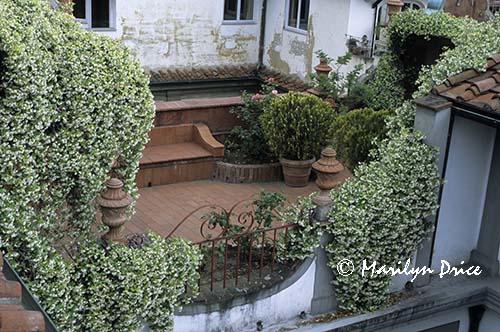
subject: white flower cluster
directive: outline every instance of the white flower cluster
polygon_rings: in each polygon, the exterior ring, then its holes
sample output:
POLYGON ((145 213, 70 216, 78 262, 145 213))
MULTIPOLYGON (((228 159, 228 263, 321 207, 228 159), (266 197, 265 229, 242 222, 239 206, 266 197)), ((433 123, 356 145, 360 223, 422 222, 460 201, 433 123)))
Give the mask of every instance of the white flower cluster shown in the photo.
POLYGON ((435 64, 430 66, 424 66, 421 71, 417 83, 418 88, 413 97, 426 95, 434 85, 442 83, 446 78, 470 68, 480 69, 486 64, 486 59, 492 55, 500 52, 500 15, 483 23, 467 17, 456 17, 444 12, 435 12, 429 15, 422 11, 404 11, 393 18, 388 30, 391 46, 402 45, 408 36, 415 35, 430 38, 431 36, 448 37, 455 47, 444 50, 435 64))
MULTIPOLYGON (((404 261, 414 253, 418 246, 433 227, 425 218, 435 213, 437 206, 437 190, 440 184, 435 158, 435 151, 423 143, 423 136, 404 126, 412 109, 411 104, 405 104, 388 123, 389 130, 388 138, 378 143, 378 147, 372 153, 372 162, 360 165, 356 170, 356 176, 346 182, 337 190, 332 192, 331 196, 334 203, 330 214, 328 231, 333 235, 333 239, 326 248, 330 255, 330 265, 333 269, 342 259, 348 259, 353 262, 374 261, 393 266, 399 261, 404 261)), ((348 276, 336 275, 336 289, 338 298, 345 309, 355 312, 361 312, 374 310, 387 303, 388 289, 391 278, 387 275, 363 276, 358 272, 348 276)))
POLYGON ((154 328, 164 330, 172 324, 169 319, 174 307, 180 303, 185 283, 191 283, 196 276, 197 253, 181 241, 167 242, 155 237, 150 245, 140 249, 117 247, 105 252, 93 245, 91 228, 96 219, 93 201, 102 189, 116 156, 120 156, 116 172, 125 184, 125 190, 136 197, 137 191, 134 181, 142 148, 147 141, 147 133, 152 125, 154 106, 148 79, 138 62, 120 42, 82 29, 69 14, 51 8, 47 0, 1 0, 0 5, 0 137, 0 247, 11 260, 62 331, 129 331, 137 327, 139 318, 149 320, 154 328), (72 248, 73 262, 65 258, 53 247, 53 243, 63 243, 72 248))

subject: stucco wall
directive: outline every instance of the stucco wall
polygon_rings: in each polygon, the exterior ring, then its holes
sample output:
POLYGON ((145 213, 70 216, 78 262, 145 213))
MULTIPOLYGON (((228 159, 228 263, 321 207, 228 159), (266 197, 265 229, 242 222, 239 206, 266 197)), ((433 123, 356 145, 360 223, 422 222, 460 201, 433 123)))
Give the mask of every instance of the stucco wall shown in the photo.
POLYGON ((303 311, 308 312, 311 307, 311 301, 313 297, 313 293, 316 264, 315 260, 310 263, 306 262, 302 264, 309 264, 304 272, 296 271, 301 275, 298 279, 277 292, 267 297, 260 297, 258 293, 250 303, 230 307, 208 313, 202 313, 190 315, 174 315, 174 332, 235 332, 256 331, 256 325, 257 321, 262 321, 265 332, 272 325, 296 318, 303 311))
MULTIPOLYGON (((146 69, 176 68, 181 67, 250 64, 258 64, 262 0, 255 0, 254 15, 254 22, 249 24, 227 24, 223 22, 223 0, 209 1, 187 0, 180 1, 170 0, 116 0, 116 31, 104 31, 100 33, 120 39, 137 55, 146 69)), ((285 26, 286 0, 267 1, 267 9, 265 39, 264 64, 287 74, 296 74, 305 79, 317 62, 314 52, 322 49, 334 58, 347 53, 346 33, 358 37, 365 35, 371 40, 373 29, 374 11, 369 3, 363 0, 311 0, 309 25, 308 30, 303 33, 287 30, 285 26)), ((355 57, 351 65, 343 70, 348 71, 358 63, 364 63, 363 59, 355 57)))
MULTIPOLYGON (((308 32, 301 33, 284 28, 287 2, 286 0, 274 0, 268 2, 266 21, 264 64, 288 74, 296 74, 304 79, 318 62, 314 53, 319 50, 323 50, 333 58, 343 55, 347 52, 346 41, 346 34, 359 35, 367 34, 370 40, 373 29, 373 11, 368 4, 361 0, 311 0, 308 32)), ((358 58, 354 60, 351 66, 344 68, 348 70, 357 63, 364 62, 358 58)))
POLYGON ((373 30, 375 13, 375 9, 373 9, 371 3, 361 0, 350 0, 350 6, 348 28, 347 34, 355 37, 360 38, 365 34, 371 41, 373 30))
POLYGON ((457 116, 454 123, 453 133, 450 147, 444 186, 438 222, 432 266, 433 269, 440 270, 441 259, 447 260, 451 265, 458 265, 462 261, 468 261, 471 250, 476 248, 483 211, 495 137, 495 129, 479 123, 457 116))
POLYGON ((479 330, 479 332, 489 332, 498 331, 500 328, 500 314, 494 311, 490 310, 486 310, 484 314, 480 323, 479 330))
POLYGON ((102 33, 122 40, 139 58, 145 68, 152 69, 171 67, 181 67, 211 65, 240 64, 257 63, 258 59, 261 6, 261 0, 256 0, 254 13, 255 23, 251 24, 223 24, 223 11, 224 1, 174 0, 116 0, 116 31, 102 33))

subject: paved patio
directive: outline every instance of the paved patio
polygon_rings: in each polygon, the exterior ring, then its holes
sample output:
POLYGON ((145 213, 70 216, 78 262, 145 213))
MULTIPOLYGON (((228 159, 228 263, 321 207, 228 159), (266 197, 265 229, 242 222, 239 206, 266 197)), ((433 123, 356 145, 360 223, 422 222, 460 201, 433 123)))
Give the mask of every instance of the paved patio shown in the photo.
MULTIPOLYGON (((253 195, 262 190, 269 192, 279 192, 286 196, 289 204, 295 202, 298 197, 304 196, 318 190, 314 182, 310 182, 305 188, 296 188, 288 187, 282 182, 243 184, 232 184, 216 181, 205 180, 179 183, 140 189, 140 197, 136 205, 136 213, 126 225, 124 234, 140 233, 151 230, 163 236, 167 236, 179 222, 193 211, 204 205, 217 204, 228 210, 236 203, 242 200, 251 199, 253 195)), ((192 241, 198 241, 202 239, 200 234, 201 212, 196 217, 190 218, 175 232, 175 236, 179 236, 192 241)), ((351 174, 346 171, 337 176, 341 182, 351 174)), ((204 213, 209 210, 205 208, 204 213)))

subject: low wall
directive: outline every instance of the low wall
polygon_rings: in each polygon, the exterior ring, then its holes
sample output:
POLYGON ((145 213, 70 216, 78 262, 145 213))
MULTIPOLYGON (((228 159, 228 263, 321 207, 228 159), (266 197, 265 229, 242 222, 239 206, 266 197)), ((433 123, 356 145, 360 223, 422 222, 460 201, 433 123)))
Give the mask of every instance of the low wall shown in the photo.
POLYGON ((310 311, 315 279, 316 258, 307 258, 292 276, 271 288, 239 297, 224 303, 216 303, 208 305, 194 304, 187 306, 180 312, 174 315, 174 332, 235 332, 256 331, 257 322, 261 321, 265 331, 269 326, 296 318, 302 312, 310 311))
POLYGON ((220 161, 216 163, 216 169, 214 175, 215 179, 229 183, 243 183, 266 182, 280 181, 283 179, 282 168, 280 163, 253 165, 245 165, 233 164, 220 161))
POLYGON ((156 105, 155 126, 166 126, 197 123, 205 123, 209 128, 214 136, 224 135, 228 133, 237 125, 241 125, 241 121, 229 110, 242 105, 241 97, 225 97, 221 98, 193 99, 166 102, 157 100, 156 105))

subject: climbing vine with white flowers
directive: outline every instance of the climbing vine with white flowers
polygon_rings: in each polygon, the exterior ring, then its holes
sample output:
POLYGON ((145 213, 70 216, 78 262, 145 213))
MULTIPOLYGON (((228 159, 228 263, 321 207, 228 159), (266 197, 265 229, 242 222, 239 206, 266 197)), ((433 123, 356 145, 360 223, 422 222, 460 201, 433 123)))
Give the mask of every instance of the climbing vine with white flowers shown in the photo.
POLYGON ((53 9, 47 0, 1 0, 0 5, 0 155, 0 248, 11 261, 62 331, 133 331, 145 321, 150 322, 153 330, 167 330, 171 328, 173 310, 185 300, 184 291, 187 283, 196 292, 196 270, 199 260, 198 251, 181 240, 166 241, 151 234, 149 243, 139 249, 125 246, 98 247, 92 232, 95 220, 94 198, 99 194, 117 156, 119 165, 114 172, 124 181, 126 191, 137 197, 137 191, 134 182, 141 151, 147 141, 147 133, 152 125, 154 106, 148 80, 139 63, 119 41, 84 30, 71 16, 60 9, 53 9))

